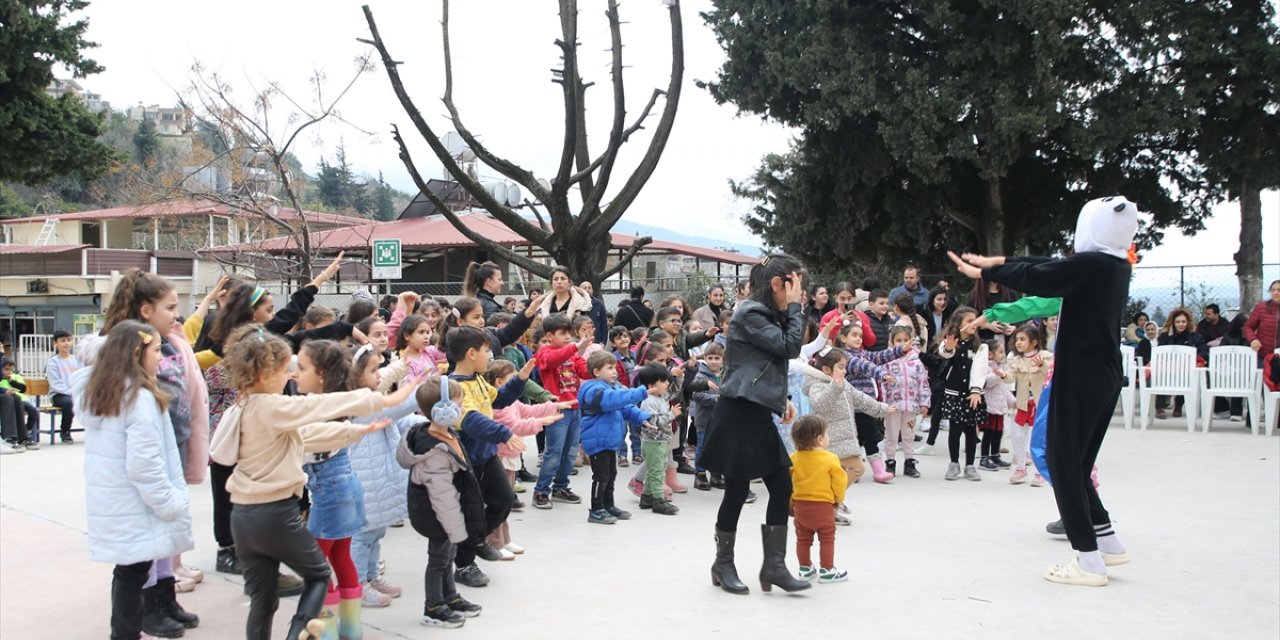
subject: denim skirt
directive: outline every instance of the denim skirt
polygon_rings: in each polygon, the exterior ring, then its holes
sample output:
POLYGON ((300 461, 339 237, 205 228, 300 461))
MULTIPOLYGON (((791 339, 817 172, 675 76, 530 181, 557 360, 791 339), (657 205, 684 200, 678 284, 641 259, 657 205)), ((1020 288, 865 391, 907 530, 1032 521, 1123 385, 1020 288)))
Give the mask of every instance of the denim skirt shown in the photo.
POLYGON ((311 496, 311 507, 308 518, 308 528, 316 539, 336 540, 355 536, 363 531, 367 524, 363 500, 363 487, 352 469, 347 449, 343 449, 325 460, 307 463, 304 468, 308 476, 307 486, 311 496))

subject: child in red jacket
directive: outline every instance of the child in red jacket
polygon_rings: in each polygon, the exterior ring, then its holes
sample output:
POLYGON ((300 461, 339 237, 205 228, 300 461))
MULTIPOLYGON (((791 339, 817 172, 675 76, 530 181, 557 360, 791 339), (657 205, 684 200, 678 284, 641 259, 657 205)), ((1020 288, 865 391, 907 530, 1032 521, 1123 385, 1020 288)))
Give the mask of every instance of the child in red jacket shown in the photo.
MULTIPOLYGON (((552 314, 543 320, 544 335, 548 343, 534 354, 534 359, 538 366, 543 387, 561 402, 575 403, 581 382, 592 377, 581 354, 593 343, 590 335, 574 343, 572 335, 572 321, 563 314, 552 314)), ((573 469, 579 446, 581 419, 578 408, 562 409, 562 419, 545 427, 545 447, 542 464, 534 491, 533 506, 540 509, 552 509, 551 499, 568 504, 578 504, 582 499, 569 488, 569 472, 573 469)))

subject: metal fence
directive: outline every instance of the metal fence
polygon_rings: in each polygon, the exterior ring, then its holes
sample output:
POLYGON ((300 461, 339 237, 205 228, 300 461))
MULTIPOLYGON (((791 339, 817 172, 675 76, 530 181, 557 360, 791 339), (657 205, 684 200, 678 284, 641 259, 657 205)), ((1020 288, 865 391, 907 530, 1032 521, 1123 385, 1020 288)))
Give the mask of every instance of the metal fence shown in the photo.
MULTIPOLYGON (((1146 310, 1155 322, 1162 323, 1168 312, 1178 307, 1188 307, 1198 318, 1204 306, 1210 303, 1217 303, 1224 314, 1231 318, 1238 310, 1248 314, 1258 300, 1240 302, 1239 282, 1236 273, 1236 265, 1222 265, 1155 267, 1135 266, 1130 286, 1130 298, 1135 303, 1146 301, 1141 305, 1135 304, 1146 310)), ((1280 264, 1264 264, 1261 293, 1265 296, 1267 284, 1280 278, 1280 264)))

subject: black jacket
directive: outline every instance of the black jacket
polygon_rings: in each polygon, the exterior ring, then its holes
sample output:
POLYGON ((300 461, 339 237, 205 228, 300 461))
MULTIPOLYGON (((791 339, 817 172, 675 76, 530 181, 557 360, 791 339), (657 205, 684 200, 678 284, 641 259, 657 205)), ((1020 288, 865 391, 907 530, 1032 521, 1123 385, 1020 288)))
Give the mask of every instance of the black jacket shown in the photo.
POLYGON ((620 325, 625 327, 629 330, 633 330, 637 328, 648 328, 652 322, 654 315, 654 311, 644 306, 643 301, 635 299, 630 299, 615 315, 615 325, 620 325))
POLYGON ((477 293, 477 298, 480 302, 482 306, 482 314, 486 321, 493 315, 505 311, 504 307, 498 303, 492 294, 486 290, 482 289, 477 293))
MULTIPOLYGON (((459 502, 467 532, 473 542, 480 542, 488 532, 485 519, 483 494, 469 460, 458 457, 450 448, 450 453, 464 468, 454 474, 453 483, 459 492, 459 502)), ((410 480, 407 491, 407 501, 410 523, 421 536, 437 539, 449 537, 440 523, 431 504, 427 488, 410 480)), ((405 436, 409 450, 419 456, 442 442, 430 434, 425 423, 412 428, 405 436)))
POLYGON ((736 306, 726 342, 725 364, 720 391, 722 397, 744 399, 767 407, 776 413, 782 414, 786 411, 788 387, 787 377, 790 360, 799 356, 805 329, 805 316, 799 304, 790 304, 784 312, 773 310, 754 300, 744 300, 736 306))

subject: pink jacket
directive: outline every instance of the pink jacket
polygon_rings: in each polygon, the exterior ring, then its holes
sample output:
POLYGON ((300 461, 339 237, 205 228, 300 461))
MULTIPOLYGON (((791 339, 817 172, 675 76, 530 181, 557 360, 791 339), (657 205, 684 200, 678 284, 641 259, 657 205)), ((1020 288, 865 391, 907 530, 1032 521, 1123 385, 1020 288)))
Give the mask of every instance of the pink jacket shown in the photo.
POLYGON ((918 352, 912 351, 906 355, 883 365, 883 370, 894 378, 893 383, 881 382, 884 403, 897 407, 901 412, 914 413, 921 408, 931 407, 931 393, 927 368, 919 358, 918 352))
POLYGON ((181 354, 183 359, 185 381, 190 403, 190 423, 191 435, 187 443, 187 459, 189 463, 185 471, 185 478, 188 484, 201 484, 205 478, 208 465, 202 462, 209 459, 209 419, 208 392, 204 376, 197 362, 192 348, 186 339, 182 324, 176 323, 166 338, 181 354))
MULTIPOLYGON (((513 433, 520 436, 527 436, 534 435, 543 430, 542 418, 553 415, 560 411, 555 402, 547 402, 534 405, 529 405, 522 402, 516 402, 501 409, 495 409, 493 419, 505 426, 513 433)), ((497 447, 497 452, 500 457, 511 458, 518 458, 521 453, 501 442, 497 447)))

